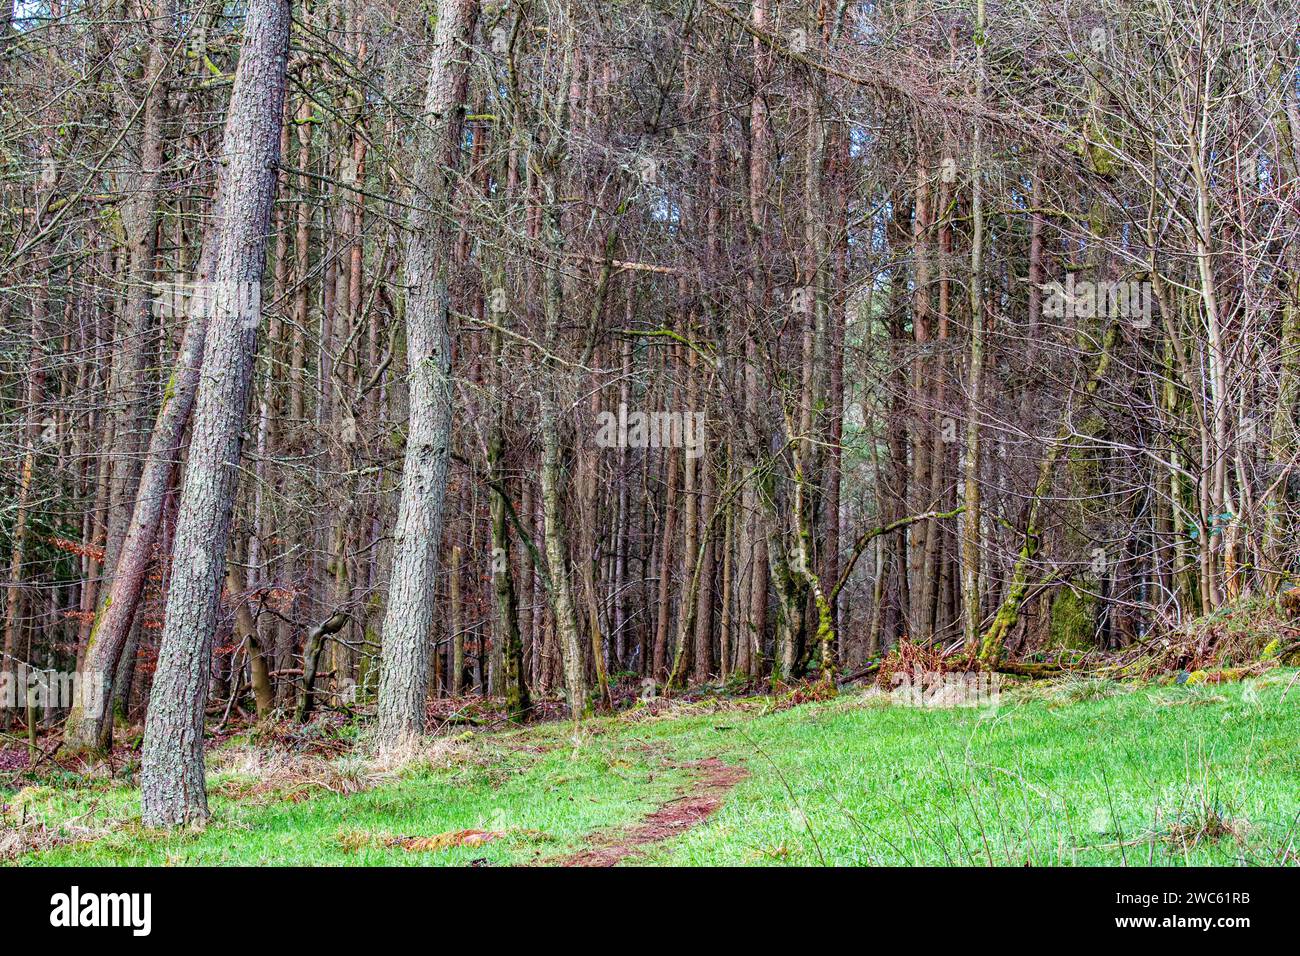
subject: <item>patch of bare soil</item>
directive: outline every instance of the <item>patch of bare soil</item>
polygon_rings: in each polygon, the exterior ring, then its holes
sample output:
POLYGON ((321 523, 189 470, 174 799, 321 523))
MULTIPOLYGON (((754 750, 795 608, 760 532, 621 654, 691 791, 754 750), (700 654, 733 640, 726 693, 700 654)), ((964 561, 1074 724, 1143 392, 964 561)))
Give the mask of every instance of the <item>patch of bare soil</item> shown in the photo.
POLYGON ((595 834, 591 848, 572 855, 541 860, 541 865, 573 867, 610 867, 637 855, 649 846, 681 835, 701 823, 720 809, 727 795, 748 773, 742 768, 727 764, 716 758, 681 765, 693 771, 695 778, 684 793, 656 809, 633 828, 595 834))

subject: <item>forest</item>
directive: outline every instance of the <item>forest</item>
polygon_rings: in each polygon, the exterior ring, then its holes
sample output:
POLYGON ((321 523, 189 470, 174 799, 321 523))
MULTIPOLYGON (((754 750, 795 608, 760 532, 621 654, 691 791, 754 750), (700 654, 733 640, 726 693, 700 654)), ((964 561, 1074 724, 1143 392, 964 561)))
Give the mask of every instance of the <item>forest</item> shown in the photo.
POLYGON ((0 863, 31 864, 1028 865, 1166 863, 1295 865, 1300 631, 1300 0, 0 0, 0 863))

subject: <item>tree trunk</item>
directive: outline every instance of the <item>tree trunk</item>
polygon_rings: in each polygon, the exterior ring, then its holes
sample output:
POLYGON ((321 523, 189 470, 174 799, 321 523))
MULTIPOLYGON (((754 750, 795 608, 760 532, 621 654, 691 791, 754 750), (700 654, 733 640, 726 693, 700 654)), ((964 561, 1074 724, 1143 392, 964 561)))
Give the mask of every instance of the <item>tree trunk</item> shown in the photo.
POLYGON ((247 644, 252 686, 258 720, 266 718, 274 708, 274 699, 265 652, 253 617, 248 610, 242 573, 234 564, 227 566, 226 587, 235 608, 235 635, 247 644))
MULTIPOLYGON (((507 714, 512 722, 526 721, 531 706, 523 661, 517 592, 515 584, 503 462, 504 452, 504 408, 496 413, 489 450, 489 475, 494 484, 494 493, 491 506, 493 557, 492 568, 498 615, 507 714)), ((493 340, 499 355, 500 339, 497 335, 493 340)))
MULTIPOLYGON (((983 259, 984 227, 982 197, 982 126, 977 118, 974 127, 971 167, 972 183, 971 219, 972 237, 970 295, 972 329, 969 360, 969 399, 964 472, 964 514, 962 541, 962 585, 965 645, 968 652, 974 652, 979 640, 982 620, 981 605, 981 570, 980 565, 981 509, 979 481, 980 451, 980 417, 982 413, 984 350, 984 326, 983 259)), ((985 0, 977 0, 976 27, 977 60, 976 81, 977 100, 982 100, 984 79, 985 0)))
POLYGON ((465 634, 461 580, 461 561, 462 553, 459 546, 452 546, 449 560, 449 622, 448 627, 451 650, 451 665, 449 685, 449 695, 454 698, 462 696, 464 692, 465 654, 465 634))
POLYGON ((141 773, 144 824, 169 828, 207 819, 203 764, 203 723, 211 655, 237 479, 240 445, 254 362, 266 239, 275 192, 287 64, 290 11, 288 0, 250 0, 222 151, 225 160, 223 216, 218 220, 211 303, 214 311, 197 398, 190 459, 181 495, 165 621, 146 724, 141 773))
MULTIPOLYGON (((113 445, 110 451, 109 525, 105 554, 105 568, 115 569, 128 527, 141 473, 142 431, 147 425, 146 375, 151 356, 148 342, 157 238, 158 201, 163 161, 163 131, 167 110, 167 91, 163 76, 167 66, 167 19, 160 11, 146 9, 149 37, 144 74, 140 83, 144 100, 139 138, 139 168, 135 170, 122 209, 122 224, 126 245, 125 303, 118 329, 110 385, 112 408, 113 445)), ((132 97, 124 97, 118 111, 122 122, 128 122, 137 105, 132 97)))
POLYGON ((466 50, 478 14, 478 0, 452 0, 441 7, 435 33, 433 59, 418 141, 414 181, 435 208, 421 206, 412 212, 406 242, 406 276, 409 292, 406 310, 407 360, 410 379, 410 409, 388 605, 382 633, 382 663, 378 707, 379 715, 378 744, 388 748, 423 730, 429 651, 451 436, 451 403, 449 318, 450 308, 449 271, 452 236, 441 208, 452 198, 467 66, 466 50))

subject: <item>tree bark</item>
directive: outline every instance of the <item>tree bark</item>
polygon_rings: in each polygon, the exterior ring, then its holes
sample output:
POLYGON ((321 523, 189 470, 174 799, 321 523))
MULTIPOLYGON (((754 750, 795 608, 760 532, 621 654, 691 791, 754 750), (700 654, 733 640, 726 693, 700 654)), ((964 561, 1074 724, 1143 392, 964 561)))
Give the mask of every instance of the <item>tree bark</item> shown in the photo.
POLYGON ((421 206, 411 213, 405 248, 408 295, 406 317, 410 412, 388 605, 382 633, 382 662, 378 708, 379 713, 378 744, 388 748, 423 730, 429 653, 451 438, 450 290, 448 282, 452 236, 442 209, 453 194, 467 68, 466 49, 478 14, 478 0, 452 0, 440 8, 434 39, 433 58, 418 141, 414 180, 435 208, 421 206))
MULTIPOLYGON (((971 220, 972 235, 970 297, 972 326, 969 361, 969 401, 964 470, 964 514, 962 541, 962 585, 965 646, 973 653, 979 640, 982 620, 981 605, 981 509, 979 479, 980 449, 980 417, 982 413, 984 353, 984 321, 983 260, 984 226, 982 198, 982 128, 978 118, 974 126, 971 167, 972 181, 971 220)), ((977 0, 976 44, 977 48, 976 99, 982 101, 984 85, 985 1, 977 0)))
POLYGON ((211 302, 214 311, 196 403, 189 465, 182 490, 164 627, 145 730, 141 777, 144 824, 170 828, 207 819, 203 766, 203 723, 212 646, 223 577, 242 435, 255 356, 260 302, 256 297, 265 267, 265 246, 276 185, 291 16, 288 0, 250 0, 223 146, 225 188, 222 217, 218 222, 211 302))

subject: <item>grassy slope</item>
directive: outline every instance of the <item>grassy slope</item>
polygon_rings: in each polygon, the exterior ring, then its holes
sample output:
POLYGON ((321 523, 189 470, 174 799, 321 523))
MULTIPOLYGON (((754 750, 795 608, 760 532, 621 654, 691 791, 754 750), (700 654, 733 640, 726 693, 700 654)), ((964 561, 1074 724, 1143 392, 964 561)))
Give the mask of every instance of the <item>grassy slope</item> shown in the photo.
MULTIPOLYGON (((122 787, 30 792, 22 797, 29 810, 53 822, 96 808, 85 823, 124 819, 108 837, 23 858, 28 864, 255 863, 456 865, 480 858, 499 864, 532 860, 574 849, 592 829, 629 823, 672 794, 689 776, 679 763, 715 755, 751 770, 717 815, 679 840, 655 847, 642 860, 659 864, 1043 864, 1272 862, 1300 833, 1290 828, 1300 810, 1300 687, 1283 699, 1292 672, 1278 671, 1250 685, 1132 688, 1092 681, 1006 695, 997 712, 906 708, 864 694, 773 712, 767 703, 669 719, 605 719, 589 722, 576 737, 570 725, 547 725, 512 734, 481 735, 463 744, 445 766, 406 774, 367 792, 289 802, 216 797, 214 825, 201 834, 152 836, 130 822, 137 796, 122 787), (466 828, 507 829, 509 837, 483 846, 425 853, 373 845, 349 851, 339 834, 428 835, 466 828)), ((234 792, 251 781, 232 770, 214 777, 213 785, 234 792)))

